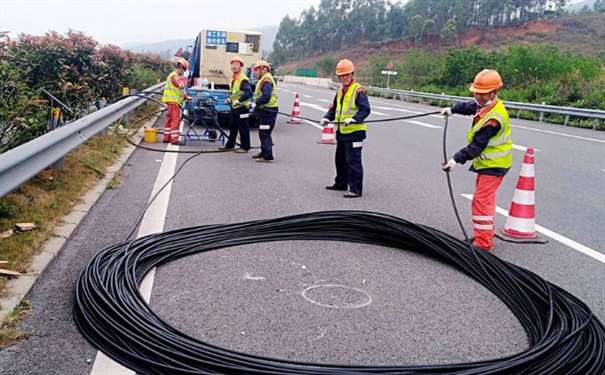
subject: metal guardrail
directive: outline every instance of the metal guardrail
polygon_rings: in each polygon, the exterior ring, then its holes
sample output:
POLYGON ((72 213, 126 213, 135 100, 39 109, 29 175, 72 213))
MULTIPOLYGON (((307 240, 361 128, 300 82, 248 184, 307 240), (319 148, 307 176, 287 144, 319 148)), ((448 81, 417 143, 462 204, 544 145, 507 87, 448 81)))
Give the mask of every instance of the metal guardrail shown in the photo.
MULTIPOLYGON (((126 98, 54 130, 24 144, 14 148, 0 155, 0 197, 4 196, 43 170, 57 161, 90 138, 102 131, 128 113, 148 101, 141 97, 134 96, 126 98)), ((149 96, 153 95, 156 90, 162 87, 163 82, 138 93, 138 95, 149 96)))
MULTIPOLYGON (((597 127, 600 120, 605 120, 605 110, 589 109, 548 105, 544 104, 535 104, 509 101, 505 101, 506 108, 524 111, 537 112, 540 114, 539 121, 543 121, 545 113, 565 115, 564 125, 567 125, 570 117, 590 118, 595 120, 593 129, 597 127)), ((471 99, 466 97, 410 91, 404 90, 388 89, 377 87, 369 86, 367 91, 375 92, 381 94, 391 95, 402 100, 406 97, 411 97, 435 100, 452 101, 466 101, 471 99)))

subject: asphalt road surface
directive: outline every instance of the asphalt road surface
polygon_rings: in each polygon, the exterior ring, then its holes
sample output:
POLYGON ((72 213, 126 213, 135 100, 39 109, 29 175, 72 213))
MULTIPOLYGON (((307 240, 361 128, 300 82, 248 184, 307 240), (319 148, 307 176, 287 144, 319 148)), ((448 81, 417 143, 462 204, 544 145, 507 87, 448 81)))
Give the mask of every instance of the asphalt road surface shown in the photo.
MULTIPOLYGON (((495 358, 521 351, 528 346, 525 334, 513 314, 482 286, 445 265, 419 255, 381 247, 335 242, 279 242, 224 249, 183 259, 157 269, 150 292, 151 306, 158 314, 188 334, 214 344, 249 353, 306 361, 354 364, 427 364, 495 358)), ((208 154, 193 159, 154 205, 142 223, 141 233, 205 224, 228 223, 331 209, 370 210, 391 214, 461 236, 448 197, 444 173, 440 170, 443 119, 437 115, 406 121, 370 124, 364 148, 364 196, 360 199, 342 199, 341 193, 324 190, 334 179, 334 146, 317 144, 321 131, 316 123, 286 124, 287 118, 280 116, 274 135, 275 164, 254 164, 250 154, 208 154)), ((513 119, 514 165, 498 194, 498 206, 507 211, 526 147, 536 147, 537 221, 548 245, 518 245, 496 241, 495 255, 530 270, 573 293, 589 305, 597 317, 605 322, 605 166, 605 133, 513 119)), ((33 304, 33 313, 20 325, 31 337, 0 352, 0 374, 122 374, 85 341, 75 327, 71 316, 73 285, 78 274, 95 252, 123 238, 133 225, 156 185, 187 158, 136 150, 124 170, 120 187, 106 191, 26 298, 33 304)), ((301 93, 302 116, 320 120, 335 91, 280 83, 280 111, 291 112, 295 92, 301 93)), ((371 97, 372 119, 383 119, 437 110, 429 106, 371 97)), ((473 193, 474 175, 459 165, 452 175, 457 199, 467 230, 471 231, 469 194, 473 193)), ((455 115, 450 121, 449 154, 463 146, 470 119, 455 115)), ((506 216, 498 214, 497 227, 502 228, 506 216)), ((200 144, 190 143, 180 149, 198 149, 200 144)), ((252 134, 253 144, 259 144, 256 132, 252 134)))

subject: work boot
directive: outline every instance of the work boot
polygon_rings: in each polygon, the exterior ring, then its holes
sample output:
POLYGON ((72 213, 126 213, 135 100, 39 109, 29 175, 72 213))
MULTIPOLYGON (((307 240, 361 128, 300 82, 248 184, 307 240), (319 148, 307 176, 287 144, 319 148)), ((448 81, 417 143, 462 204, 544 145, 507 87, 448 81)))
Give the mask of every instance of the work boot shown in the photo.
POLYGON ((275 161, 272 159, 266 159, 263 157, 259 158, 258 159, 257 157, 256 162, 261 163, 272 163, 275 161))
POLYGON ((227 151, 234 150, 234 147, 228 147, 222 146, 217 149, 220 151, 227 151))
POLYGON ((235 149, 235 151, 233 152, 238 153, 248 153, 248 150, 246 149, 238 148, 240 149, 235 149))
POLYGON ((348 192, 343 195, 344 198, 358 198, 362 196, 363 195, 359 193, 349 192, 348 192))
POLYGON ((263 156, 262 152, 259 152, 259 153, 252 156, 253 159, 259 159, 263 157, 263 156))
POLYGON ((328 190, 343 191, 347 191, 347 187, 346 186, 342 187, 336 184, 333 185, 324 187, 328 190))

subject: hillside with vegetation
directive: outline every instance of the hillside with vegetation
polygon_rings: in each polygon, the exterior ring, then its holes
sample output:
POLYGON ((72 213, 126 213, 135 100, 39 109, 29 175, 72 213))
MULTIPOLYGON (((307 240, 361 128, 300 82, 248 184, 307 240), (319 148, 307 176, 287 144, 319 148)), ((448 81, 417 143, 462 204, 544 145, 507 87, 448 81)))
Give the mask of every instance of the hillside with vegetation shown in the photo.
POLYGON ((567 1, 523 1, 524 7, 514 7, 515 1, 448 1, 442 0, 410 1, 403 5, 392 5, 380 0, 323 0, 318 10, 312 8, 302 13, 298 19, 284 18, 275 42, 272 59, 281 74, 292 74, 298 68, 315 68, 320 76, 333 77, 336 62, 344 56, 353 60, 358 68, 357 77, 363 84, 385 87, 387 78, 381 74, 387 64, 392 63, 399 74, 390 79, 391 88, 460 95, 468 95, 468 85, 478 71, 487 67, 500 70, 506 84, 501 96, 509 100, 605 109, 605 6, 599 1, 594 2, 594 11, 571 14, 564 12, 567 1), (345 23, 340 26, 324 21, 336 15, 345 23), (325 44, 315 40, 316 36, 324 36, 325 44), (321 25, 331 25, 335 31, 321 25), (355 32, 345 31, 352 26, 355 32), (308 27, 317 27, 307 33, 308 27))

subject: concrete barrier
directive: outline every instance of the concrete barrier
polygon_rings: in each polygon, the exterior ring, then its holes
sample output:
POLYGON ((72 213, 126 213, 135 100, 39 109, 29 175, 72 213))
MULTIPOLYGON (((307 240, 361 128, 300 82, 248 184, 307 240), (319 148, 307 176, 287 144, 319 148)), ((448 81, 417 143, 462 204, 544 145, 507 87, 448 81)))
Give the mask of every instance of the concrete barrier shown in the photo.
POLYGON ((326 78, 304 77, 293 76, 285 75, 283 81, 289 83, 296 83, 301 84, 318 87, 328 88, 332 89, 339 86, 330 79, 326 78))

